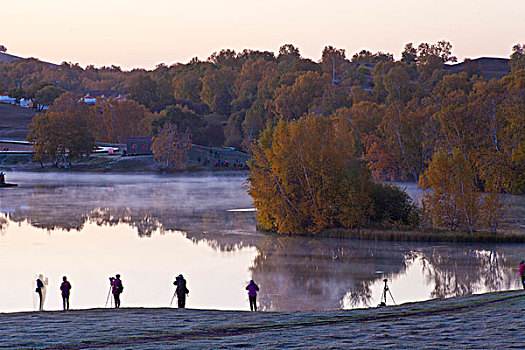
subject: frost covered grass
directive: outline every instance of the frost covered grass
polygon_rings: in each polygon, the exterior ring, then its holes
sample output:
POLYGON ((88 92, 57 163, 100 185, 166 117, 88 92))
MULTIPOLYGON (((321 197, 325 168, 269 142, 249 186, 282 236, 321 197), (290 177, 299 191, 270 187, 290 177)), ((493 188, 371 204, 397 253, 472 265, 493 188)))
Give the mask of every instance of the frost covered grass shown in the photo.
POLYGON ((521 322, 525 307, 525 295, 521 290, 407 304, 392 307, 318 312, 260 312, 254 313, 233 311, 123 308, 118 310, 108 309, 75 310, 68 312, 35 312, 0 314, 0 348, 33 349, 87 349, 124 348, 128 349, 219 348, 338 348, 361 347, 371 348, 384 347, 407 348, 519 348, 525 346, 525 323, 521 322))

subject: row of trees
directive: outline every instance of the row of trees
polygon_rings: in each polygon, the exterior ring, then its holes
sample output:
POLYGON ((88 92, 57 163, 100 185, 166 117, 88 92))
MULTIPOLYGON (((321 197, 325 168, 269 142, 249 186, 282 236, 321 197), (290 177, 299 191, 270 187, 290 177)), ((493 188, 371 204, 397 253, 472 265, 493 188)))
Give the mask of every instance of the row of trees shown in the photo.
POLYGON ((90 106, 80 101, 80 96, 70 93, 63 93, 47 111, 35 115, 30 126, 30 132, 27 139, 34 143, 35 154, 34 161, 42 161, 49 157, 56 163, 60 163, 66 160, 65 156, 68 154, 70 159, 78 158, 91 153, 95 147, 95 141, 118 142, 124 143, 128 135, 150 135, 150 125, 154 117, 145 107, 134 101, 119 101, 112 99, 101 101, 94 106, 90 106))
POLYGON ((367 161, 375 179, 406 179, 418 181, 437 149, 451 154, 454 147, 461 150, 475 173, 476 186, 482 190, 495 188, 497 192, 521 193, 525 191, 523 130, 525 90, 525 48, 519 44, 514 47, 510 62, 512 74, 499 80, 486 81, 480 74, 484 71, 474 63, 464 62, 464 73, 449 75, 446 63, 455 61, 450 43, 442 41, 435 44, 406 45, 400 61, 394 61, 392 54, 362 51, 347 59, 344 50, 328 46, 323 50, 321 61, 317 62, 301 57, 298 48, 284 44, 277 53, 246 50, 239 53, 229 50, 223 50, 210 56, 205 62, 194 58, 189 64, 159 65, 154 71, 136 70, 124 72, 117 67, 84 69, 72 64, 53 66, 34 60, 21 60, 8 64, 0 64, 0 87, 20 89, 28 96, 36 96, 39 91, 49 100, 57 97, 62 89, 95 87, 90 81, 110 80, 109 88, 128 88, 130 98, 146 107, 148 111, 177 125, 179 130, 188 130, 195 143, 232 146, 250 151, 250 147, 267 125, 275 125, 279 119, 296 119, 308 114, 347 118, 351 122, 356 146, 367 161))
MULTIPOLYGON (((171 121, 170 116, 176 112, 156 114, 151 113, 143 106, 132 100, 122 101, 114 99, 100 99, 95 105, 91 106, 83 102, 80 96, 70 93, 63 93, 47 111, 36 114, 30 125, 28 140, 34 143, 35 152, 34 161, 43 161, 49 158, 56 164, 69 163, 71 159, 80 158, 91 153, 96 146, 95 141, 125 143, 128 136, 154 134, 154 140, 152 148, 155 154, 155 159, 164 163, 168 167, 184 168, 188 162, 188 153, 191 147, 191 140, 187 127, 182 123, 177 124, 171 121)), ((179 113, 186 112, 179 108, 179 113)))
POLYGON ((267 128, 253 147, 253 158, 249 164, 251 172, 248 181, 248 190, 254 201, 259 224, 265 229, 286 233, 317 232, 327 228, 341 227, 346 228, 360 227, 372 224, 397 224, 414 227, 420 223, 420 218, 436 227, 443 227, 449 230, 463 229, 472 232, 479 229, 496 232, 504 214, 503 204, 495 191, 482 194, 476 184, 476 176, 464 153, 456 147, 451 154, 441 150, 436 153, 420 181, 421 187, 431 189, 424 197, 421 217, 406 193, 394 187, 373 181, 365 161, 359 157, 351 122, 345 117, 327 117, 311 115, 294 120, 286 121, 281 119, 276 126, 267 128))

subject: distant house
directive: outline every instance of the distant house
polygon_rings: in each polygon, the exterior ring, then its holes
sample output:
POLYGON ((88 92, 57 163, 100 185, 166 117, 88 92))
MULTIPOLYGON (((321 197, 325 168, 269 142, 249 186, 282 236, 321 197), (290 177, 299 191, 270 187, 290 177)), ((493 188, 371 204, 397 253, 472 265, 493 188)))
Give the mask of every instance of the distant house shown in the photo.
POLYGON ((16 104, 16 99, 14 98, 9 97, 7 94, 3 94, 5 95, 0 95, 0 103, 16 104))
POLYGON ((107 99, 112 98, 118 101, 126 101, 126 97, 122 97, 128 93, 127 89, 117 89, 115 90, 75 90, 71 91, 72 93, 84 96, 80 99, 84 102, 90 105, 94 105, 97 98, 102 99, 107 99))
POLYGON ((89 105, 94 105, 96 102, 96 97, 91 96, 89 93, 87 94, 81 98, 81 101, 89 105))
POLYGON ((151 137, 145 136, 128 136, 126 139, 126 153, 129 155, 152 155, 151 146, 153 141, 151 137))

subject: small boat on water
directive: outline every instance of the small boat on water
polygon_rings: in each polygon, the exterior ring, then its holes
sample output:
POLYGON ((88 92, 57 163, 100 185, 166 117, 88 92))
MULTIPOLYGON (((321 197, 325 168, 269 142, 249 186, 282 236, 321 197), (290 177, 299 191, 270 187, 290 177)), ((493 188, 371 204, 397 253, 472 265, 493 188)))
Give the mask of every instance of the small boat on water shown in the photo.
POLYGON ((18 184, 10 183, 0 183, 0 188, 5 187, 14 187, 18 186, 18 184))

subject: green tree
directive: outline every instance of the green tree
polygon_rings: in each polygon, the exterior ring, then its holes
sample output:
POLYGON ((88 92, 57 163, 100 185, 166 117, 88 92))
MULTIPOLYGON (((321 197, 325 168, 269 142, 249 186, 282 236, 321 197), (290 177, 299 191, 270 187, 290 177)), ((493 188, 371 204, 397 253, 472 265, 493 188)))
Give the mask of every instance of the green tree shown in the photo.
POLYGON ((42 108, 45 106, 49 106, 53 104, 56 99, 66 92, 65 90, 52 85, 48 85, 37 91, 35 95, 35 102, 42 108))
POLYGON ((21 99, 26 97, 26 95, 25 91, 21 88, 13 88, 8 91, 8 96, 12 98, 15 98, 17 104, 21 102, 20 101, 21 99))
POLYGON ((198 115, 192 111, 185 107, 183 107, 176 105, 178 106, 170 106, 165 109, 158 117, 153 120, 152 125, 152 131, 154 136, 157 134, 164 125, 164 124, 169 123, 175 126, 179 130, 184 132, 188 129, 190 136, 194 137, 193 136, 196 132, 198 128, 204 126, 202 118, 198 115))

